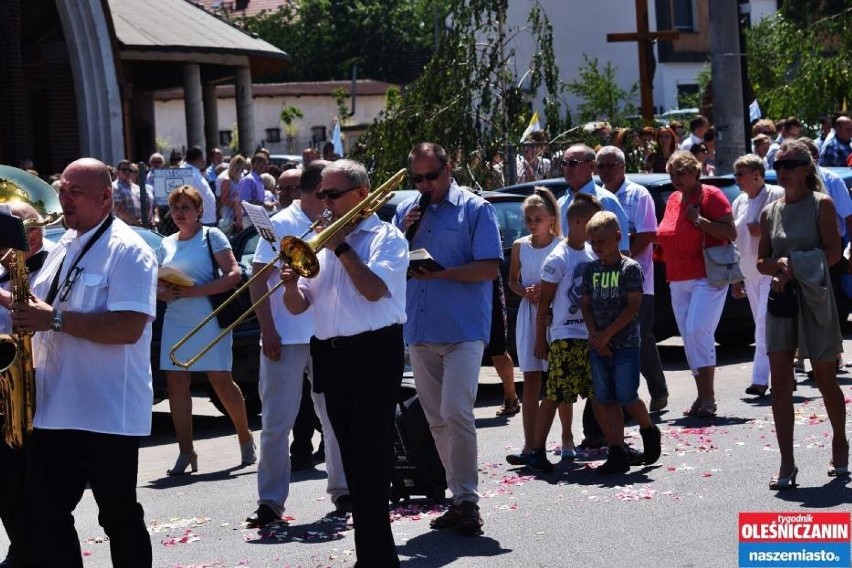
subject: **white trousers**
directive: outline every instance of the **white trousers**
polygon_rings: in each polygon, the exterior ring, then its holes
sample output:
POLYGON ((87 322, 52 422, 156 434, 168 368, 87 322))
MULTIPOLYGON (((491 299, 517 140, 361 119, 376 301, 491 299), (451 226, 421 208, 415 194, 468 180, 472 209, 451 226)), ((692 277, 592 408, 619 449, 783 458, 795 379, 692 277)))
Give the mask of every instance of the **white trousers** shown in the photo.
MULTIPOLYGON (((267 505, 280 515, 284 513, 284 505, 288 497, 291 477, 291 466, 289 452, 289 439, 300 405, 304 372, 311 370, 309 344, 281 345, 281 358, 277 361, 273 361, 261 353, 259 385, 259 392, 262 403, 262 428, 260 440, 260 458, 257 472, 259 504, 267 505)), ((321 422, 324 438, 326 465, 328 477, 327 491, 333 499, 349 493, 342 465, 338 443, 328 418, 324 395, 311 392, 315 411, 321 422)))
POLYGON ((750 278, 745 280, 745 289, 755 324, 755 351, 751 384, 766 386, 770 375, 769 361, 766 346, 766 333, 765 328, 768 297, 772 277, 763 275, 757 278, 750 278))
POLYGON ((671 302, 677 326, 684 344, 687 360, 693 375, 697 375, 700 368, 716 366, 715 340, 714 335, 724 307, 728 286, 718 288, 708 285, 706 278, 670 282, 671 302))
POLYGON ((466 501, 478 502, 478 451, 474 412, 480 367, 485 346, 485 341, 471 341, 452 344, 420 343, 408 346, 417 391, 433 436, 438 452, 447 474, 447 482, 455 503, 466 501))

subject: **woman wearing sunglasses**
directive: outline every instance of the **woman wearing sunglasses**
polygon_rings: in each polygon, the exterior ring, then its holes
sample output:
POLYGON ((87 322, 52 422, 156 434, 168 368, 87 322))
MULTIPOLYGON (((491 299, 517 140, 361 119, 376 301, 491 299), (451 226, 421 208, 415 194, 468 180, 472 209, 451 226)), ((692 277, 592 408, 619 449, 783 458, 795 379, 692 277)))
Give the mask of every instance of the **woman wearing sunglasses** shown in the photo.
POLYGON ((849 445, 845 435, 846 412, 843 394, 837 382, 835 357, 842 349, 842 338, 828 268, 841 259, 841 244, 833 202, 825 192, 807 145, 797 140, 784 142, 778 150, 774 163, 779 183, 784 189, 784 197, 764 209, 761 218, 761 238, 758 251, 758 271, 772 277, 766 320, 766 343, 771 373, 772 409, 781 460, 778 475, 770 480, 769 489, 782 490, 796 486, 798 470, 793 453, 794 416, 792 394, 794 383, 793 356, 798 347, 803 357, 810 358, 816 384, 822 395, 833 433, 828 476, 848 476, 849 445))
MULTIPOLYGON (((189 278, 189 282, 171 283, 162 279, 158 281, 157 298, 167 303, 162 332, 160 367, 166 374, 169 403, 180 452, 175 464, 167 473, 171 475, 184 474, 188 468, 193 472, 197 471, 197 456, 193 447, 192 416, 192 401, 190 391, 190 371, 205 373, 235 426, 239 441, 242 465, 254 464, 256 460, 255 450, 242 393, 232 377, 232 347, 231 334, 217 344, 188 370, 177 366, 170 360, 169 353, 171 347, 213 310, 208 296, 233 289, 240 282, 240 270, 227 238, 219 229, 203 227, 201 223, 203 204, 199 191, 185 184, 173 190, 169 197, 171 216, 179 231, 163 239, 158 255, 158 265, 175 267, 189 278), (213 276, 220 270, 224 274, 219 277, 213 276)), ((179 358, 186 354, 197 353, 221 332, 214 318, 178 351, 179 358)))

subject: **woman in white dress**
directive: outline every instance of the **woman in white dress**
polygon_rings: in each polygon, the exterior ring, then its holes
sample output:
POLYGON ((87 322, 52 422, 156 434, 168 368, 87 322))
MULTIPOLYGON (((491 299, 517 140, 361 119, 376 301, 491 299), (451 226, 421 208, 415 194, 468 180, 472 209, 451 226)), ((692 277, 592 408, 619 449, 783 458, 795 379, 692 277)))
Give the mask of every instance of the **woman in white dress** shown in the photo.
MULTIPOLYGON (((188 370, 174 365, 169 356, 170 348, 213 310, 208 296, 233 289, 240 282, 240 270, 226 236, 219 229, 202 227, 201 220, 203 206, 200 194, 192 187, 185 185, 174 189, 168 198, 172 217, 179 231, 164 239, 158 252, 158 264, 175 268, 192 280, 192 285, 184 285, 158 280, 158 299, 167 303, 163 324, 160 360, 160 368, 165 372, 171 413, 178 441, 180 453, 174 467, 167 471, 170 476, 186 473, 187 468, 197 472, 197 456, 193 448, 192 419, 192 400, 190 392, 190 371, 205 373, 235 426, 240 444, 242 466, 254 463, 256 458, 252 435, 248 427, 247 413, 241 391, 232 376, 232 337, 229 333, 188 370), (217 276, 219 268, 223 275, 217 276)), ((221 331, 214 318, 176 352, 177 358, 181 360, 189 359, 215 338, 221 331)))
POLYGON ((227 170, 223 172, 217 177, 216 184, 216 195, 219 196, 220 215, 219 228, 227 234, 232 230, 235 217, 235 207, 239 206, 239 195, 237 188, 245 170, 247 162, 243 155, 237 154, 230 161, 227 170))

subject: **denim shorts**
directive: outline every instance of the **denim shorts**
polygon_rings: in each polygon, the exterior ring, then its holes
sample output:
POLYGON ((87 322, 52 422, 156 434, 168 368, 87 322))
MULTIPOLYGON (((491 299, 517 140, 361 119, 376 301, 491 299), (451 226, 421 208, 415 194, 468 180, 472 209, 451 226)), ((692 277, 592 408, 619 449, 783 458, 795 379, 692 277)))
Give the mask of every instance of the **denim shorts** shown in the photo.
POLYGON ((613 357, 604 357, 598 354, 594 349, 590 349, 592 379, 595 401, 600 404, 613 404, 628 405, 638 399, 638 393, 640 370, 640 347, 624 348, 613 350, 613 357))

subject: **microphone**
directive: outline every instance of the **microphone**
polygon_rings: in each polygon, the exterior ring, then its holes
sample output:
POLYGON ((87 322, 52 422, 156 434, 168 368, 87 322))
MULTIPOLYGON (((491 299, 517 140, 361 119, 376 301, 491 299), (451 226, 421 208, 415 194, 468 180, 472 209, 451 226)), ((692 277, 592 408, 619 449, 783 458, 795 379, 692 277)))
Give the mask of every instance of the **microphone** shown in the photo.
POLYGON ((431 199, 431 193, 423 193, 420 197, 417 206, 421 213, 420 217, 408 227, 405 233, 405 238, 410 242, 412 241, 426 211, 429 206, 431 199))

